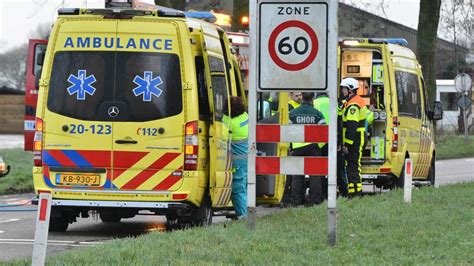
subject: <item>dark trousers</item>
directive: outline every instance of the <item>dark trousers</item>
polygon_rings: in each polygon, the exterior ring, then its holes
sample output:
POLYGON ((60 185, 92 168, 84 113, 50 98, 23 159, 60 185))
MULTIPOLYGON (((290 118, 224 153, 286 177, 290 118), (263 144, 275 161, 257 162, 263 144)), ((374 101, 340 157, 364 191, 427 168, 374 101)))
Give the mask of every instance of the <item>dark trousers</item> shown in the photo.
POLYGON ((346 168, 346 156, 339 152, 338 151, 337 158, 337 187, 340 194, 342 196, 346 197, 348 194, 348 184, 346 168))
POLYGON ((348 146, 348 153, 346 156, 346 167, 348 182, 348 194, 361 194, 362 190, 361 175, 361 163, 362 151, 363 141, 355 141, 353 145, 348 146))
MULTIPOLYGON (((306 203, 305 199, 306 189, 306 184, 304 175, 293 175, 291 178, 291 186, 290 203, 296 205, 300 205, 306 203)), ((309 198, 307 203, 312 204, 318 204, 323 202, 324 200, 322 189, 322 176, 310 176, 309 183, 309 198)), ((315 143, 299 148, 293 149, 292 154, 294 156, 320 156, 321 152, 317 144, 313 144, 315 143)))

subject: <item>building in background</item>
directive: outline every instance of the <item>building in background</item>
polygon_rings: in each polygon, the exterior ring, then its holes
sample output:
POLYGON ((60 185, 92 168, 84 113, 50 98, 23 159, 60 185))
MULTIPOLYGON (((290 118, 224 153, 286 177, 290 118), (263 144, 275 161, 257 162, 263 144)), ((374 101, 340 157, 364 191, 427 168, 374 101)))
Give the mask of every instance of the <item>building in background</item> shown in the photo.
MULTIPOLYGON (((408 46, 411 50, 416 51, 416 41, 417 31, 411 28, 376 15, 343 3, 339 3, 339 9, 338 13, 339 23, 339 37, 346 37, 383 38, 405 38, 408 42, 408 46)), ((437 49, 438 47, 437 60, 437 79, 454 79, 460 66, 465 62, 469 62, 469 58, 473 57, 468 48, 453 43, 442 39, 438 38, 437 49)), ((233 14, 233 1, 227 0, 187 0, 186 9, 192 9, 204 11, 214 10, 216 12, 227 14, 233 14)), ((471 61, 470 67, 467 71, 472 75, 473 65, 471 61)))

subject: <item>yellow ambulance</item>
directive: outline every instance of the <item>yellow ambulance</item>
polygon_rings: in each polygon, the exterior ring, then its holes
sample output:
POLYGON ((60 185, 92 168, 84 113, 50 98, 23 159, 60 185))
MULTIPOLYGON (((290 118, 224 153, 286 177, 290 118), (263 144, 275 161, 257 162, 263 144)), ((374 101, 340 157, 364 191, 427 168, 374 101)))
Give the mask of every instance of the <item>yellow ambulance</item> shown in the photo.
POLYGON ((363 181, 373 182, 377 187, 390 188, 404 186, 404 160, 409 157, 413 162, 413 179, 416 185, 429 184, 434 185, 435 179, 435 164, 436 152, 434 138, 433 122, 442 118, 442 112, 441 103, 435 102, 433 109, 430 102, 420 66, 414 53, 408 48, 404 39, 350 39, 341 40, 339 47, 340 54, 339 59, 340 78, 352 77, 358 80, 359 84, 358 94, 360 94, 374 114, 374 121, 372 125, 367 125, 367 144, 363 152, 361 173, 363 181))
MULTIPOLYGON (((207 225, 212 222, 213 213, 229 206, 232 183, 230 140, 231 133, 224 117, 228 112, 228 100, 231 95, 244 96, 237 61, 225 32, 214 25, 185 17, 182 12, 165 9, 139 9, 123 6, 103 9, 60 9, 48 42, 41 75, 36 118, 33 178, 36 193, 51 193, 53 200, 50 224, 50 231, 66 231, 69 224, 76 221, 76 217, 88 217, 90 210, 98 211, 102 222, 115 222, 140 214, 140 210, 147 210, 159 215, 166 215, 168 222, 207 225)), ((275 184, 273 179, 259 185, 268 189, 260 201, 275 202, 282 198, 284 179, 275 184)))

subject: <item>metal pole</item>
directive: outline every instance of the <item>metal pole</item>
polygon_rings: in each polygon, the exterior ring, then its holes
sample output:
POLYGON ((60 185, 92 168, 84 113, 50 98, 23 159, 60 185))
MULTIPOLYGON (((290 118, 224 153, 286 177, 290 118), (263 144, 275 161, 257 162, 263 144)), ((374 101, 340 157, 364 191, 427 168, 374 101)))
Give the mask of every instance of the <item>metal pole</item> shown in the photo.
POLYGON ((337 15, 338 5, 337 1, 329 1, 328 36, 328 61, 334 61, 329 63, 328 76, 328 92, 330 100, 330 106, 329 115, 330 119, 329 124, 328 162, 328 246, 335 246, 337 238, 337 208, 336 206, 337 194, 336 190, 337 186, 336 172, 337 172, 337 93, 337 39, 338 32, 337 27, 337 15))
POLYGON ((462 109, 463 113, 463 119, 464 127, 465 143, 469 142, 468 141, 468 130, 467 113, 467 109, 462 108, 464 109, 462 109))
POLYGON ((257 95, 256 91, 257 87, 257 37, 257 0, 250 0, 249 4, 250 26, 249 24, 250 46, 249 71, 248 105, 249 117, 249 131, 248 142, 249 146, 248 167, 248 206, 247 227, 250 229, 255 229, 256 221, 256 171, 255 167, 256 153, 256 129, 257 95))

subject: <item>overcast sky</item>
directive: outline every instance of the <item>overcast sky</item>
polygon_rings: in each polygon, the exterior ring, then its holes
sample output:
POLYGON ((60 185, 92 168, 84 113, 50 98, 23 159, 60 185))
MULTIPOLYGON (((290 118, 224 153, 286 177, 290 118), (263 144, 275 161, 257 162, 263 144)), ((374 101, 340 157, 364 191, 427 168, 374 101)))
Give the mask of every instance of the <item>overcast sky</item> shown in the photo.
MULTIPOLYGON (((29 38, 33 37, 33 30, 41 23, 45 23, 52 24, 56 16, 58 7, 103 7, 103 0, 0 0, 0 53, 26 42, 29 38)), ((384 0, 388 5, 386 12, 387 18, 394 21, 416 29, 418 21, 419 0, 384 0)), ((368 6, 367 10, 370 12, 374 11, 375 6, 368 6)))

